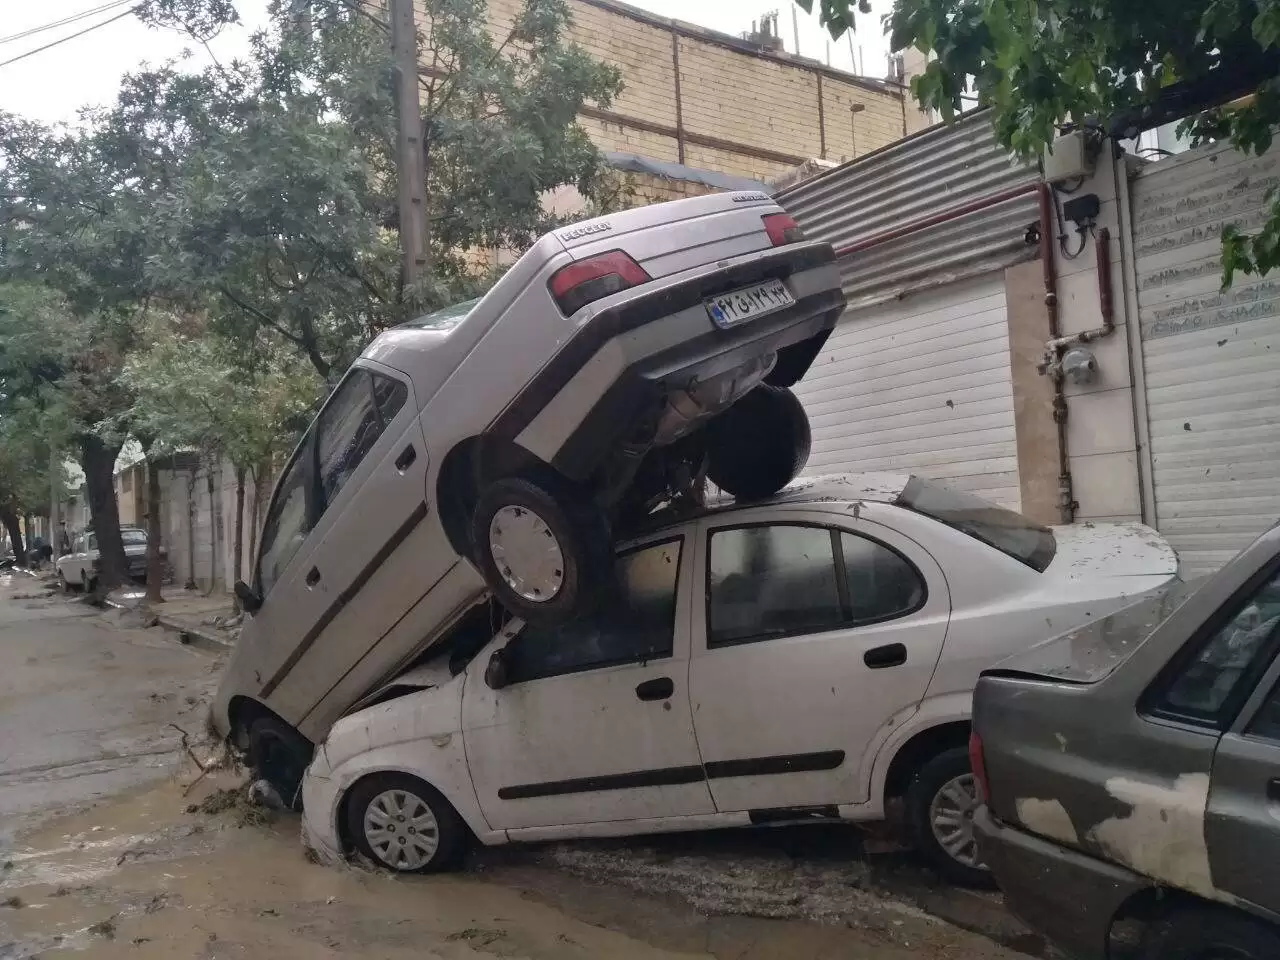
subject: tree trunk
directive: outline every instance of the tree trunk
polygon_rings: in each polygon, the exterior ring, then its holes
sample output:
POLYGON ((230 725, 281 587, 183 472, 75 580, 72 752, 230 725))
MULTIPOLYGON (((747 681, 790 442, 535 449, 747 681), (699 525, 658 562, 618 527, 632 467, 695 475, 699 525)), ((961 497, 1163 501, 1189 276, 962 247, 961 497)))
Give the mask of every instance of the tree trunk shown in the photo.
POLYGON ((188 578, 184 585, 185 589, 194 591, 197 587, 195 572, 195 527, 196 507, 195 503, 196 471, 189 468, 187 472, 186 483, 187 492, 186 501, 188 534, 187 538, 188 558, 188 578))
POLYGON ((10 510, 4 508, 0 513, 0 520, 9 536, 14 555, 16 565, 25 568, 27 564, 21 527, 18 516, 10 510))
POLYGON ((246 487, 246 469, 242 466, 237 465, 235 469, 236 497, 234 533, 233 572, 233 582, 241 581, 243 568, 242 555, 244 540, 244 518, 246 487))
POLYGON ((82 458, 81 464, 85 475, 86 492, 94 531, 97 539, 100 565, 96 575, 98 595, 102 595, 124 583, 128 569, 120 531, 118 507, 113 482, 115 461, 120 449, 120 444, 108 444, 95 434, 84 434, 80 439, 82 458))
POLYGON ((208 587, 205 591, 206 597, 213 594, 215 587, 217 566, 218 528, 215 498, 215 484, 211 460, 206 467, 206 485, 209 502, 210 516, 210 548, 211 552, 210 573, 208 587))
POLYGON ((146 560, 146 603, 153 604, 164 602, 161 591, 164 570, 160 552, 162 536, 161 521, 161 501, 160 468, 155 459, 149 456, 146 461, 147 499, 146 513, 148 522, 147 531, 146 560))

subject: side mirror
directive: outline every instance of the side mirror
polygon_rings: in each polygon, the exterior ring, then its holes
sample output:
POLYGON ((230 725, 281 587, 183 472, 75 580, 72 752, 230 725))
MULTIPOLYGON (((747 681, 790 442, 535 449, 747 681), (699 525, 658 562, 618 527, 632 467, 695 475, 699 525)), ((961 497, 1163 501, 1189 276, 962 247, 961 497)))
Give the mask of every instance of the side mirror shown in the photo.
POLYGON ((500 690, 509 684, 508 665, 505 648, 501 648, 491 653, 484 675, 485 682, 491 689, 500 690))
POLYGON ((262 597, 242 580, 238 580, 234 586, 234 593, 245 613, 254 614, 262 605, 262 597))

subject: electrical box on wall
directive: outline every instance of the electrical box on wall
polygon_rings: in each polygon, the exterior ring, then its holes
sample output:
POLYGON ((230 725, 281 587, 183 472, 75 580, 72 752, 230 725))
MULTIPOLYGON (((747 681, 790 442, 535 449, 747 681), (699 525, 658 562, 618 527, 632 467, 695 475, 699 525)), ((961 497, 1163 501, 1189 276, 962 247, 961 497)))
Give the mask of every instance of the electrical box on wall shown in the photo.
POLYGON ((1042 158, 1042 169, 1045 180, 1051 183, 1087 177, 1093 173, 1095 152, 1085 130, 1077 129, 1059 136, 1044 152, 1042 158))

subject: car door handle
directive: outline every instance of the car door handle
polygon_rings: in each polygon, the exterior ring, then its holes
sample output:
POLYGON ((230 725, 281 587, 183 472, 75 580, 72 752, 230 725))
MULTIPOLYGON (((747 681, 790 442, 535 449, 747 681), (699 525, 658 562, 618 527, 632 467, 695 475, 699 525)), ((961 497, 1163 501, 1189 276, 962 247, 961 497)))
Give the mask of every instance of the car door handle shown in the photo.
POLYGON ((305 582, 308 587, 314 587, 321 579, 321 575, 317 567, 312 567, 306 575, 305 582))
POLYGON ((900 642, 876 647, 864 652, 864 664, 871 669, 879 669, 901 665, 907 661, 907 651, 905 645, 900 642))
POLYGON ((636 696, 642 701, 654 701, 665 700, 671 697, 674 692, 674 683, 671 678, 661 677, 640 683, 636 688, 636 696))
POLYGON ((408 469, 416 460, 416 451, 413 445, 409 445, 399 455, 394 464, 397 470, 402 473, 408 469))

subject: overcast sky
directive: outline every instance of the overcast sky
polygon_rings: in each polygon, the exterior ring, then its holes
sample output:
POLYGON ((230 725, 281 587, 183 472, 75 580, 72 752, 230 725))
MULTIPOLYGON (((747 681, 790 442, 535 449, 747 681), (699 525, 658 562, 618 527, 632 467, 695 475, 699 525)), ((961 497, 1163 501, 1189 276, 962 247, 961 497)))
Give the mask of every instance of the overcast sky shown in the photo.
MULTIPOLYGON (((193 69, 209 63, 209 54, 178 33, 147 28, 130 15, 0 68, 0 109, 48 122, 74 121, 81 106, 105 104, 112 99, 122 75, 143 63, 157 64, 188 53, 193 69)), ((111 18, 129 9, 125 2, 76 21, 23 37, 17 34, 111 4, 111 0, 0 0, 0 63, 111 18)), ((779 28, 789 51, 796 51, 790 7, 781 0, 759 0, 759 11, 741 0, 630 0, 637 7, 736 35, 750 29, 752 21, 773 10, 779 11, 779 28)), ((852 42, 854 56, 859 53, 867 75, 879 77, 885 75, 887 46, 880 29, 880 14, 888 9, 888 0, 874 0, 873 16, 860 18, 861 29, 852 42)), ((816 19, 797 10, 800 53, 848 70, 853 63, 849 40, 830 43, 816 19)), ((248 33, 265 23, 267 0, 235 0, 246 26, 223 33, 210 44, 214 56, 228 60, 246 51, 248 33)))

